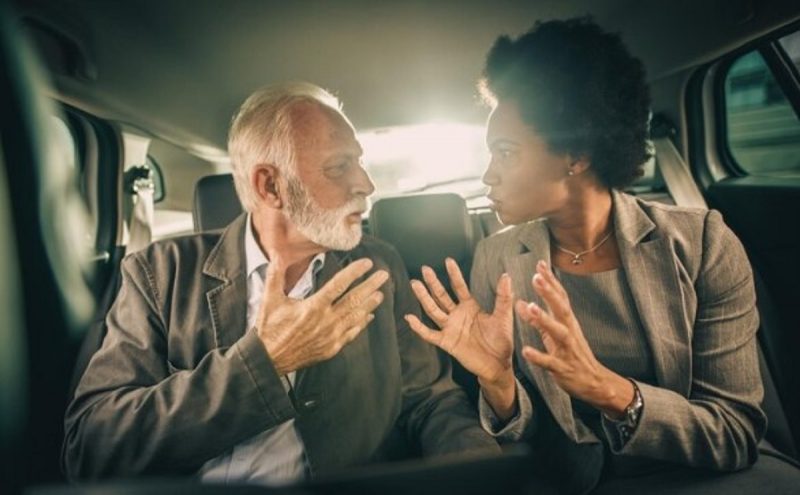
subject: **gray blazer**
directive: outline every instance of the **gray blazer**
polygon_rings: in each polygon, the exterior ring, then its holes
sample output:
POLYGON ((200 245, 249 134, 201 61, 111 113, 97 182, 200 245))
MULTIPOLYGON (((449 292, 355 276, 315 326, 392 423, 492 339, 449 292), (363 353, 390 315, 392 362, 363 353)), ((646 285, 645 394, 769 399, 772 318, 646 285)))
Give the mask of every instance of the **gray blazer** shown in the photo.
POLYGON ((99 351, 92 357, 66 413, 63 461, 69 478, 194 473, 207 461, 260 432, 293 418, 303 440, 311 475, 385 458, 389 440, 397 430, 428 454, 455 452, 478 447, 500 449, 492 438, 480 428, 475 410, 451 379, 448 361, 440 361, 437 351, 417 337, 402 318, 405 313, 420 314, 402 260, 392 247, 368 236, 351 252, 329 252, 316 284, 320 286, 352 260, 369 256, 374 262, 373 270, 387 269, 392 279, 381 288, 385 297, 369 327, 334 358, 297 372, 293 394, 288 394, 255 332, 246 330, 246 291, 244 239, 246 216, 242 215, 221 234, 200 234, 156 243, 122 261, 122 288, 107 318, 108 332, 99 351))
MULTIPOLYGON (((766 427, 766 418, 759 406, 763 396, 755 336, 758 326, 752 271, 742 245, 716 211, 678 207, 644 201, 619 192, 613 192, 613 214, 621 261, 654 361, 656 384, 639 383, 645 406, 636 433, 616 454, 636 456, 722 470, 740 469, 756 461, 757 445, 766 427)), ((545 220, 538 220, 503 231, 481 242, 476 252, 471 279, 473 294, 487 311, 494 305, 494 285, 504 271, 511 276, 516 297, 541 303, 530 284, 538 260, 550 261, 550 239, 545 220)), ((521 374, 536 390, 567 437, 576 443, 597 442, 594 434, 572 414, 571 399, 548 374, 516 355, 521 374)), ((524 344, 543 349, 539 333, 515 317, 515 344, 518 354, 524 344)))

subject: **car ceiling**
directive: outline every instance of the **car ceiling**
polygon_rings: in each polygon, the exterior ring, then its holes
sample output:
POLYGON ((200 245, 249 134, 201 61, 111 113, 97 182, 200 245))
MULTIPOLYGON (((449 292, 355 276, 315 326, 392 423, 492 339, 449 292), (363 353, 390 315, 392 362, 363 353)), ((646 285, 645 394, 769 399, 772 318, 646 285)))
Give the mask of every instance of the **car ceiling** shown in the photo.
POLYGON ((61 33, 81 48, 87 69, 55 78, 60 98, 97 114, 136 126, 164 139, 198 151, 203 146, 224 150, 228 125, 235 110, 247 95, 262 85, 287 80, 309 80, 330 89, 342 99, 346 111, 358 129, 440 120, 481 123, 487 114, 477 99, 475 85, 488 49, 499 34, 521 34, 538 19, 562 18, 590 13, 604 27, 621 32, 634 53, 644 60, 652 82, 718 56, 749 39, 800 17, 800 2, 780 0, 761 1, 547 0, 438 1, 377 2, 373 1, 246 1, 176 0, 111 2, 103 0, 20 0, 17 9, 24 17, 61 33))

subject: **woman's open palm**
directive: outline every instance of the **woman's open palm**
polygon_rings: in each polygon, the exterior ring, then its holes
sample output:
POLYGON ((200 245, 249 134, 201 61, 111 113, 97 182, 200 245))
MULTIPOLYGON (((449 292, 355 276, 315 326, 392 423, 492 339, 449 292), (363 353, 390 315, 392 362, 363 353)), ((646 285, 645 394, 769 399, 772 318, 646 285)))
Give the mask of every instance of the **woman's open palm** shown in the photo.
POLYGON ((431 268, 425 266, 422 271, 426 285, 416 280, 411 281, 412 289, 425 312, 440 330, 431 329, 413 315, 405 315, 410 327, 424 340, 440 348, 457 359, 466 369, 482 380, 494 381, 512 368, 513 349, 513 294, 510 277, 506 274, 501 275, 497 285, 494 310, 491 314, 484 312, 478 303, 472 296, 457 264, 453 259, 448 258, 445 263, 452 287, 459 302, 454 302, 431 268))

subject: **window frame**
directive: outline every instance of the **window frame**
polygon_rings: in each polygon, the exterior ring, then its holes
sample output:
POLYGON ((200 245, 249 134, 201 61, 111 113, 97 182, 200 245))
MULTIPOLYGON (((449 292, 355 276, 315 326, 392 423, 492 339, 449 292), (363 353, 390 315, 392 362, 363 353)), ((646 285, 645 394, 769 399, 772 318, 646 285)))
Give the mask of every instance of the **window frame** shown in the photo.
POLYGON ((79 174, 81 196, 87 203, 87 207, 96 217, 93 226, 94 244, 90 260, 95 268, 90 285, 96 296, 104 289, 113 268, 110 264, 115 248, 117 240, 119 201, 118 194, 119 190, 121 150, 118 133, 110 123, 63 102, 56 102, 63 118, 72 132, 75 143, 77 158, 76 166, 79 174), (85 174, 92 174, 88 178, 85 174))
POLYGON ((725 87, 731 68, 741 57, 757 51, 800 121, 800 75, 780 43, 781 38, 793 33, 800 31, 800 22, 795 22, 781 28, 763 37, 746 44, 700 70, 702 80, 709 75, 711 66, 716 68, 713 83, 713 111, 716 152, 722 166, 731 177, 745 177, 754 175, 739 164, 731 150, 728 132, 728 111, 725 87))

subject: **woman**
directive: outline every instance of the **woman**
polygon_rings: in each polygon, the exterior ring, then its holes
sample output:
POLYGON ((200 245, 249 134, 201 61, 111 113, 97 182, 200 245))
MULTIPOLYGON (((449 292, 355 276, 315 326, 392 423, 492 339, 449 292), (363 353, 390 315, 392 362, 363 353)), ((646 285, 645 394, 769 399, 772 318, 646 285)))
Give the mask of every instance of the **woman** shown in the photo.
POLYGON ((549 416, 572 445, 603 445, 601 459, 576 462, 594 485, 603 465, 614 472, 640 472, 655 461, 727 471, 742 469, 754 463, 767 421, 759 405, 763 395, 755 338, 758 322, 751 269, 741 244, 717 212, 649 203, 619 192, 639 175, 650 154, 647 141, 650 98, 641 61, 631 56, 618 36, 604 32, 588 18, 541 23, 517 40, 500 37, 488 55, 481 89, 492 105, 486 136, 492 159, 483 178, 498 218, 513 227, 481 242, 476 251, 469 291, 455 262, 445 261, 457 301, 451 300, 430 268, 422 271, 426 283, 412 282, 414 292, 439 331, 429 328, 412 316, 406 318, 419 336, 450 353, 479 378, 482 416, 501 439, 514 440, 531 436, 539 417, 549 416))

